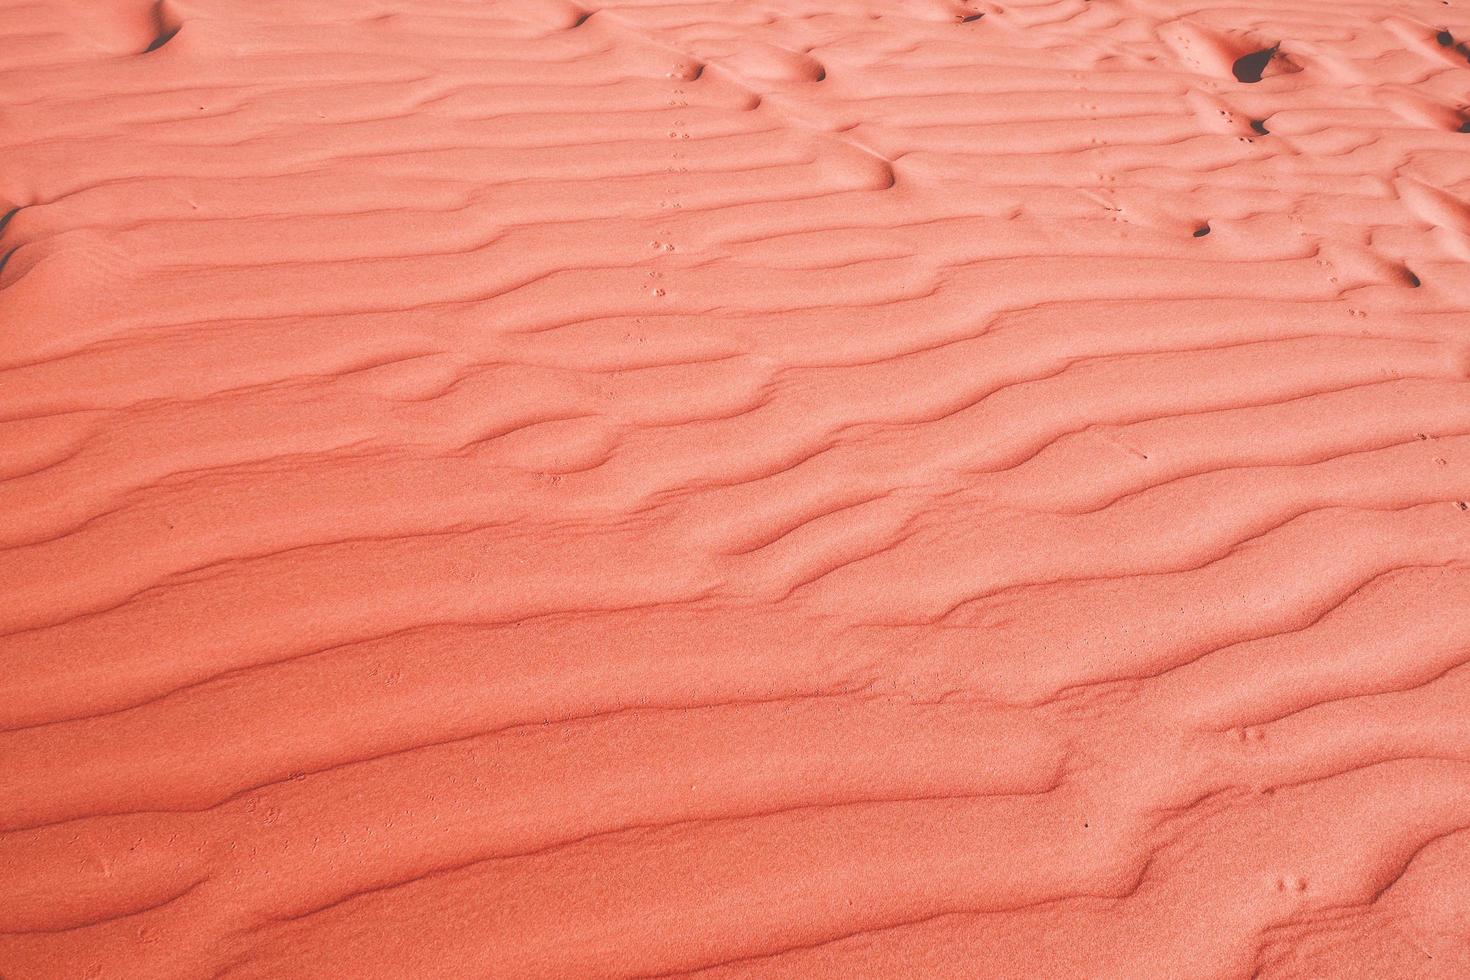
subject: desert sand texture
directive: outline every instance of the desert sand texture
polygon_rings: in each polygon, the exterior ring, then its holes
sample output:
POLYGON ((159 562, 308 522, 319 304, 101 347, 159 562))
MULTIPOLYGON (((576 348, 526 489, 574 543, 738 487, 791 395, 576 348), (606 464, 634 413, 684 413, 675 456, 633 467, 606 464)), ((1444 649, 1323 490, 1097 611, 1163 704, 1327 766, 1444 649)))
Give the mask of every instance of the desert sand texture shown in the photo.
POLYGON ((1470 978, 1470 0, 721 0, 162 0, 0 0, 0 974, 5 980, 349 978, 921 978, 925 980, 1382 980, 1470 978))

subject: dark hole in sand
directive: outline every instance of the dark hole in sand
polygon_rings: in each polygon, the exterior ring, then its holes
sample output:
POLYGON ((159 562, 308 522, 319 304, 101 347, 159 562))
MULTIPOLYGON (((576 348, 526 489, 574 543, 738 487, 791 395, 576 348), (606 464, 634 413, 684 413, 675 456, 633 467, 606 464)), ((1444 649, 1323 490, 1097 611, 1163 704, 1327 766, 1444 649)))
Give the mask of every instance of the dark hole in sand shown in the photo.
POLYGON ((1210 234, 1210 225, 1206 224, 1198 228, 1193 233, 1193 237, 1199 238, 1210 234))
POLYGON ((1251 120, 1250 125, 1253 132, 1259 135, 1268 135, 1269 131, 1262 120, 1251 120))
POLYGON ((1233 72, 1238 81, 1245 83, 1254 83, 1260 80, 1265 69, 1277 52, 1277 46, 1242 56, 1235 61, 1232 67, 1233 72))
POLYGON ((180 29, 176 27, 161 33, 149 44, 144 53, 152 52, 162 47, 175 37, 180 29))

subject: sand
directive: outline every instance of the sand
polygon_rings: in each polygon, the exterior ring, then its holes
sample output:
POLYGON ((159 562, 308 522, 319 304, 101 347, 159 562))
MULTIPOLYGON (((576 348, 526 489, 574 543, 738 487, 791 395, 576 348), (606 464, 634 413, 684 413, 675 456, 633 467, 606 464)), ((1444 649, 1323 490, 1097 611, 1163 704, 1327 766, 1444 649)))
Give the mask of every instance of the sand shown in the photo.
POLYGON ((1452 2, 781 0, 576 3, 546 0, 2 0, 0 21, 0 978, 36 978, 1170 978, 1462 978, 1470 976, 1470 177, 1470 5, 1452 2))

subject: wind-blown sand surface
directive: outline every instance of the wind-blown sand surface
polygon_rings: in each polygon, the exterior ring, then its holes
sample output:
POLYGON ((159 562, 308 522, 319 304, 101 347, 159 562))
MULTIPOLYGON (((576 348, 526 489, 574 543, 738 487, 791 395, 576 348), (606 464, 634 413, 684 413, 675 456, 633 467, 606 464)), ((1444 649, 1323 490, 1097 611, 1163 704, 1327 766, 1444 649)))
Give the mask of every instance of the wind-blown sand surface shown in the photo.
POLYGON ((840 0, 574 3, 538 0, 3 0, 0 8, 0 729, 0 977, 27 978, 525 977, 1238 978, 1470 977, 1470 133, 1469 3, 840 0))

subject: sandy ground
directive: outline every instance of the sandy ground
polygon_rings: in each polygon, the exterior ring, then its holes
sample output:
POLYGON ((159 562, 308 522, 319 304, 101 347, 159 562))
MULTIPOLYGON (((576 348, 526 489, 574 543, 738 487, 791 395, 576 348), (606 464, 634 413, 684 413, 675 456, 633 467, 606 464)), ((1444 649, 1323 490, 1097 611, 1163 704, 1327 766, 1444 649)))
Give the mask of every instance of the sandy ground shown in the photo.
POLYGON ((525 0, 0 0, 0 978, 775 978, 1470 978, 1470 126, 1470 2, 778 0, 574 3, 525 0))

